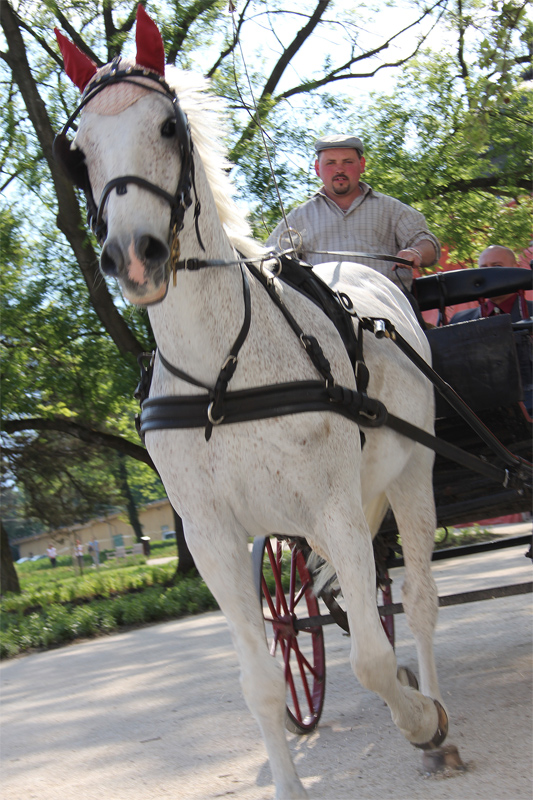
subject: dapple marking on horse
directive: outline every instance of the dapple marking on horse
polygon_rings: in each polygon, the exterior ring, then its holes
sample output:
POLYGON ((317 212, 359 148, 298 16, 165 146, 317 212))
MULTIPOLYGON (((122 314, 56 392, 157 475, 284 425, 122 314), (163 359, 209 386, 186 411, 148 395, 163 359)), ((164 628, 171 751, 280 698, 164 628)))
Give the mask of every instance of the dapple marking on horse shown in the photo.
MULTIPOLYGON (((351 664, 360 683, 384 699, 399 730, 413 744, 431 743, 436 731, 445 727, 432 643, 439 603, 430 568, 435 522, 432 481, 433 453, 385 428, 368 429, 362 451, 358 426, 337 414, 316 412, 216 427, 207 443, 202 429, 149 431, 145 441, 172 503, 182 517, 186 539, 198 567, 226 617, 240 662, 242 691, 260 727, 270 762, 278 800, 293 800, 307 796, 294 767, 284 729, 285 685, 281 668, 268 654, 263 620, 253 581, 247 537, 277 534, 302 537, 334 566, 344 595, 351 632, 351 664), (406 567, 402 601, 417 645, 421 691, 407 685, 383 629, 377 611, 372 541, 388 503, 392 506, 401 535, 406 567)), ((179 239, 181 258, 220 259, 233 264, 179 273, 170 281, 169 248, 170 205, 165 197, 132 181, 106 193, 100 212, 106 227, 101 263, 104 273, 115 275, 127 300, 147 307, 157 344, 166 359, 204 384, 212 387, 243 322, 242 277, 235 250, 250 258, 262 254, 262 248, 247 237, 247 227, 233 202, 220 140, 220 103, 189 76, 171 68, 165 73, 190 124, 196 195, 201 204, 197 229, 192 207, 185 211, 179 239)), ((173 196, 183 165, 175 130, 175 109, 165 88, 140 77, 109 83, 82 108, 74 145, 84 153, 93 196, 99 199, 111 179, 135 175, 173 196)), ((316 379, 315 367, 262 286, 250 276, 252 318, 231 385, 232 390, 281 382, 316 379)), ((433 433, 433 388, 390 341, 366 337, 365 358, 370 371, 369 395, 379 398, 391 412, 433 433)), ((369 268, 351 263, 326 263, 314 269, 328 283, 349 296, 360 316, 389 318, 412 346, 429 361, 429 347, 406 298, 390 281, 369 268)), ((354 373, 336 328, 313 303, 287 286, 278 287, 290 311, 320 343, 338 383, 355 389, 354 373)), ((68 73, 82 88, 114 70, 137 66, 163 74, 164 54, 156 26, 139 6, 136 59, 92 70, 85 61, 79 69, 69 43, 59 37, 68 73)), ((156 357, 150 396, 190 395, 191 386, 165 369, 156 357)))

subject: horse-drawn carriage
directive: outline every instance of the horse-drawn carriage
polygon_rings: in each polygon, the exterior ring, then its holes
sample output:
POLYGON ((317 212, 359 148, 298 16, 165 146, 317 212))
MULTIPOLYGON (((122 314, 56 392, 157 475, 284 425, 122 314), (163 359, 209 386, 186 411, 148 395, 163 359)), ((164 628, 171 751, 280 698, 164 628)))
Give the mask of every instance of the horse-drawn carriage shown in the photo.
MULTIPOLYGON (((455 461, 456 451, 436 456, 433 479, 438 525, 443 527, 532 510, 531 482, 505 487, 496 470, 521 458, 532 462, 533 429, 529 410, 524 406, 524 394, 516 347, 531 346, 533 319, 514 323, 508 314, 451 325, 443 324, 426 331, 431 346, 434 371, 468 403, 468 409, 446 401, 447 386, 441 395, 436 387, 436 437, 483 461, 479 464, 455 461)), ((325 655, 323 627, 334 623, 349 633, 348 619, 335 591, 328 585, 316 597, 309 561, 311 550, 305 539, 261 538, 254 540, 253 551, 256 582, 268 630, 271 654, 282 658, 287 684, 287 729, 299 734, 310 733, 319 722, 325 695, 325 655)), ((439 320, 447 321, 445 307, 531 288, 531 271, 500 267, 439 273, 413 280, 413 293, 422 311, 439 309, 439 320)), ((389 510, 374 540, 377 591, 381 594, 380 617, 389 640, 394 647, 394 615, 403 611, 402 603, 394 603, 389 569, 404 565, 393 514, 389 510)), ((471 545, 434 551, 433 560, 457 557, 524 544, 526 556, 532 557, 530 533, 471 545)), ((441 606, 531 592, 533 584, 527 582, 439 597, 441 606)))
MULTIPOLYGON (((397 727, 412 744, 425 750, 438 747, 447 735, 447 715, 439 688, 432 642, 439 600, 430 567, 436 522, 432 474, 433 448, 443 455, 452 451, 463 466, 476 465, 481 477, 517 494, 506 510, 525 507, 531 465, 499 445, 495 464, 433 436, 435 422, 430 347, 407 298, 392 282, 366 266, 333 262, 311 268, 269 257, 261 246, 247 238, 243 216, 233 204, 222 150, 213 134, 220 129, 217 101, 179 72, 166 71, 163 44, 154 22, 138 6, 136 61, 116 60, 100 69, 59 33, 67 73, 84 92, 80 104, 56 139, 55 152, 76 185, 86 193, 90 224, 102 246, 101 271, 118 279, 125 299, 147 307, 158 348, 145 375, 140 429, 174 507, 182 517, 186 538, 198 568, 226 616, 239 658, 244 696, 262 731, 279 800, 307 797, 294 767, 283 728, 286 709, 285 675, 265 649, 265 625, 257 595, 263 551, 273 533, 293 544, 288 597, 277 577, 270 602, 275 638, 310 676, 303 686, 305 704, 292 716, 295 727, 316 725, 323 696, 322 616, 312 588, 303 539, 332 564, 340 583, 350 625, 352 666, 360 682, 385 700, 397 727), (421 686, 398 664, 376 609, 373 541, 390 503, 400 532, 407 579, 402 601, 417 647, 421 686), (320 275, 303 293, 290 281, 291 263, 300 276, 320 275), (309 658, 293 645, 306 631, 312 644, 309 658), (248 547, 249 537, 255 538, 256 581, 248 547), (66 136, 79 114, 79 124, 73 144, 66 136), (306 620, 296 621, 299 606, 306 608, 306 620), (332 312, 325 315, 320 297, 332 312)), ((446 402, 465 411, 463 403, 446 389, 446 402)), ((518 418, 508 435, 524 440, 518 418)), ((454 435, 457 423, 444 414, 444 424, 454 435)), ((281 543, 271 561, 283 565, 281 543)), ((330 591, 331 616, 340 605, 330 591)), ((444 495, 455 481, 444 479, 444 495)), ((484 445, 493 440, 480 428, 484 445)))

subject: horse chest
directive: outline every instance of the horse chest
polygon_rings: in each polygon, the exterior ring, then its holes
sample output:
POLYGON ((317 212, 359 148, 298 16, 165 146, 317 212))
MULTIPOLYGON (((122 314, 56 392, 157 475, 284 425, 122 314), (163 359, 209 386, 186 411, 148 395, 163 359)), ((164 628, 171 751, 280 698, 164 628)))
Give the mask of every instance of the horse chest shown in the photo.
POLYGON ((241 520, 252 520, 253 524, 271 526, 278 517, 307 518, 316 506, 324 502, 343 475, 355 483, 358 476, 358 432, 356 426, 330 414, 304 414, 295 416, 214 428, 210 441, 206 443, 203 430, 154 431, 147 434, 147 446, 167 490, 185 515, 191 519, 205 515, 207 505, 217 508, 225 504, 230 505, 241 520))

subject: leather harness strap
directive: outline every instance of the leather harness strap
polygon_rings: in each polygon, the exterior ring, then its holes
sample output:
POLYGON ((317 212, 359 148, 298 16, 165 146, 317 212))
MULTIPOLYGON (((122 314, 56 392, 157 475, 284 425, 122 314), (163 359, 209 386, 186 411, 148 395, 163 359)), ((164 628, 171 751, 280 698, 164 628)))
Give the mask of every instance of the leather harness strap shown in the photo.
MULTIPOLYGON (((452 389, 418 354, 396 330, 389 320, 366 318, 359 318, 359 340, 348 350, 352 364, 363 363, 362 334, 364 329, 371 331, 379 338, 385 336, 393 341, 436 387, 452 406, 471 426, 509 468, 495 466, 389 413, 383 403, 367 396, 366 392, 335 385, 329 364, 315 338, 305 335, 275 289, 274 281, 249 264, 249 269, 266 289, 297 335, 324 381, 301 381, 263 386, 228 392, 227 387, 237 365, 237 353, 245 339, 250 325, 249 306, 240 333, 220 374, 214 390, 174 367, 159 354, 162 364, 173 374, 207 391, 207 395, 171 396, 147 399, 151 372, 145 369, 140 358, 142 374, 141 389, 136 395, 141 401, 142 411, 137 420, 138 431, 142 437, 150 430, 204 427, 207 441, 214 426, 314 411, 332 411, 352 420, 362 427, 379 427, 383 425, 506 487, 521 487, 531 481, 531 464, 509 452, 452 389)), ((353 331, 352 318, 357 315, 309 270, 313 280, 320 284, 319 296, 324 290, 335 296, 335 303, 349 321, 349 328, 353 331)), ((317 297, 303 291, 328 314, 328 302, 322 304, 317 297)), ((215 265, 197 260, 194 265, 196 269, 215 265)), ((243 287, 247 284, 243 266, 243 287)), ((368 378, 363 370, 365 389, 368 378)), ((339 330, 338 321, 333 320, 339 330)))

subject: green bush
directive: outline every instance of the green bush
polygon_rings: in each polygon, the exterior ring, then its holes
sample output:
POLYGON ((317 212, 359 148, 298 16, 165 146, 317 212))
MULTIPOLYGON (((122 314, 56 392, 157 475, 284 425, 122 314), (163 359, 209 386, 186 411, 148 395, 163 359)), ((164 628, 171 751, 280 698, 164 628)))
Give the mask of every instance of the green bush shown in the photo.
POLYGON ((98 632, 99 624, 98 615, 90 605, 78 607, 73 610, 71 616, 71 623, 70 627, 73 635, 72 638, 85 637, 93 636, 98 632))
POLYGON ((74 637, 71 624, 71 614, 69 608, 61 605, 53 605, 47 609, 46 614, 43 615, 54 634, 54 644, 60 644, 64 642, 72 640, 74 637))
MULTIPOLYGON (((176 585, 167 588, 160 585, 151 586, 139 592, 111 596, 82 605, 52 602, 38 610, 24 615, 26 596, 17 604, 11 595, 2 602, 11 608, 9 612, 0 616, 0 659, 8 658, 33 649, 43 649, 64 644, 77 638, 108 634, 126 626, 134 626, 156 621, 175 618, 217 608, 217 604, 207 587, 200 578, 184 578, 176 585)), ((132 582, 126 574, 123 584, 133 584, 135 589, 144 580, 141 576, 136 576, 132 582)), ((156 577, 168 578, 167 572, 150 572, 144 577, 151 582, 156 577)), ((101 585, 99 595, 103 594, 101 585)))

